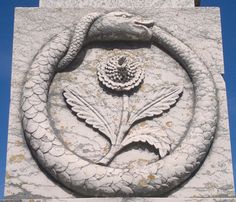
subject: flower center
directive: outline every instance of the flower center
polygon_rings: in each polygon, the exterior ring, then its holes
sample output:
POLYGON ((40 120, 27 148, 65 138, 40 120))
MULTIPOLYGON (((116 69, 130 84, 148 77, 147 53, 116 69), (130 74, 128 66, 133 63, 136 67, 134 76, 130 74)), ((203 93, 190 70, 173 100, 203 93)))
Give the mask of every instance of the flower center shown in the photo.
POLYGON ((135 77, 135 75, 137 68, 133 61, 132 62, 131 58, 127 58, 126 56, 115 56, 109 60, 105 69, 105 72, 110 79, 115 82, 124 83, 125 83, 129 81, 133 78, 135 77))
POLYGON ((111 89, 115 91, 124 92, 130 91, 141 84, 144 78, 144 71, 143 64, 140 59, 140 58, 133 54, 129 52, 116 50, 113 50, 112 53, 104 56, 104 59, 101 60, 97 68, 97 70, 98 80, 105 86, 109 89, 111 89))

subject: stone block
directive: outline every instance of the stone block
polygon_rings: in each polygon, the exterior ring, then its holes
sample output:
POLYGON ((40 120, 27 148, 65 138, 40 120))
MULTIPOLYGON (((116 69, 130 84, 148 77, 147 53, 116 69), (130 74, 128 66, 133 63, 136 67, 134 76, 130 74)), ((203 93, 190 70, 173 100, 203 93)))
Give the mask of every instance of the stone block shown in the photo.
MULTIPOLYGON (((30 99, 28 104, 24 105, 25 100, 32 95, 37 94, 42 100, 46 99, 46 90, 41 94, 41 88, 48 84, 40 83, 38 79, 34 79, 34 85, 28 81, 34 76, 39 76, 46 82, 50 73, 45 73, 46 69, 36 66, 32 73, 27 73, 32 67, 32 61, 37 60, 36 53, 43 53, 45 57, 50 53, 39 51, 43 45, 47 44, 54 35, 73 28, 75 23, 88 14, 98 10, 94 8, 59 9, 53 8, 17 8, 15 15, 15 23, 10 115, 5 193, 6 199, 37 199, 72 200, 83 195, 64 187, 69 185, 64 180, 63 176, 59 177, 65 185, 53 179, 54 175, 51 169, 57 162, 45 160, 44 154, 49 153, 58 156, 65 147, 68 154, 89 159, 89 162, 99 162, 109 151, 110 143, 98 131, 93 129, 91 121, 86 123, 80 118, 81 114, 75 116, 68 107, 72 103, 67 99, 75 90, 79 89, 79 95, 74 95, 83 100, 89 100, 90 109, 97 110, 102 113, 111 129, 115 131, 119 127, 120 109, 123 108, 122 113, 130 111, 122 106, 121 98, 115 94, 107 92, 97 76, 99 62, 111 65, 113 60, 120 52, 125 51, 126 58, 122 57, 118 59, 118 64, 122 65, 130 61, 138 57, 145 68, 145 77, 141 86, 129 99, 129 106, 132 111, 138 110, 140 105, 145 105, 145 102, 152 100, 152 95, 161 90, 163 85, 172 86, 183 86, 183 94, 177 93, 174 100, 175 105, 158 117, 142 121, 131 129, 130 135, 141 134, 143 129, 156 138, 153 143, 154 147, 150 146, 150 140, 145 140, 148 145, 136 144, 115 157, 109 165, 115 169, 112 173, 114 180, 120 176, 115 168, 124 169, 141 169, 141 173, 147 171, 149 163, 158 162, 159 158, 168 159, 177 150, 189 128, 195 111, 194 105, 196 101, 195 94, 196 90, 189 75, 183 67, 175 53, 166 49, 166 45, 156 45, 159 41, 155 43, 118 42, 110 43, 92 43, 82 49, 71 66, 70 70, 56 74, 50 87, 46 109, 40 106, 37 99, 30 99), (48 116, 53 129, 61 142, 50 143, 51 134, 43 138, 44 144, 38 145, 44 133, 35 133, 31 120, 36 120, 40 127, 45 118, 34 111, 37 104, 37 110, 48 110, 48 116), (62 97, 68 86, 73 86, 72 90, 67 91, 67 96, 62 97), (149 129, 154 127, 157 132, 153 134, 149 129), (44 165, 51 171, 46 174, 44 165), (32 91, 28 91, 27 88, 32 84, 32 91), (171 141, 165 144, 160 139, 171 141), (32 155, 38 158, 38 165, 32 155)), ((213 143, 202 165, 187 179, 179 186, 164 195, 170 198, 164 200, 183 200, 190 201, 194 198, 205 201, 199 198, 234 198, 234 191, 231 154, 228 124, 225 84, 222 75, 224 73, 219 10, 215 8, 178 8, 158 9, 148 8, 144 6, 134 10, 130 8, 125 9, 129 12, 154 20, 155 25, 177 41, 181 41, 188 50, 195 53, 195 55, 210 72, 209 76, 214 81, 219 105, 217 127, 213 143)), ((159 181, 151 174, 139 182, 143 187, 142 195, 152 181, 159 181)), ((87 177, 101 171, 100 167, 96 169, 85 169, 81 168, 87 177)), ((196 150, 208 143, 205 139, 201 145, 190 144, 189 150, 196 150)), ((63 52, 65 47, 52 44, 50 48, 63 52)), ((134 198, 126 200, 143 201, 158 201, 163 199, 144 199, 134 198)), ((57 176, 69 167, 56 167, 57 176)), ((202 137, 200 132, 196 130, 196 143, 202 137)), ((173 167, 166 167, 166 174, 170 173, 173 167)), ((207 119, 208 113, 202 114, 202 120, 207 119)), ((145 25, 150 26, 150 21, 141 21, 145 25)), ((39 60, 39 64, 45 65, 45 60, 39 60)), ((78 201, 89 201, 94 199, 78 199, 78 201)), ((94 33, 88 32, 91 40, 94 33)), ((106 134, 98 125, 96 128, 106 134)), ((184 154, 176 159, 181 161, 184 154)), ((53 59, 46 62, 54 64, 53 59)), ((122 200, 114 197, 113 201, 122 200)), ((99 9, 100 13, 107 9, 99 9)), ((113 90, 118 87, 114 84, 113 90)), ((95 196, 100 193, 93 192, 95 196)), ((63 158, 65 162, 70 160, 63 158)), ((104 36, 109 38, 109 34, 104 36)))
POLYGON ((82 0, 84 1, 78 0, 40 0, 40 7, 64 8, 79 8, 92 7, 97 8, 118 9, 127 9, 127 8, 131 9, 135 9, 144 7, 161 8, 184 8, 193 7, 199 3, 195 2, 194 4, 194 0, 177 0, 179 1, 173 0, 151 0, 153 1, 147 0, 138 0, 140 1, 130 0, 127 1, 123 0, 101 0, 97 1, 89 0, 82 0))

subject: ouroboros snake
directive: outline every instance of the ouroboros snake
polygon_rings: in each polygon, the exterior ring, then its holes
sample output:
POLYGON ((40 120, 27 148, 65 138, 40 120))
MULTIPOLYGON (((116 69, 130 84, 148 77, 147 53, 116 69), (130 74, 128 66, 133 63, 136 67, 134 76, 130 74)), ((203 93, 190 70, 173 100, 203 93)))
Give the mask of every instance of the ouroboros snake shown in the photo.
POLYGON ((188 178, 197 170, 205 158, 213 140, 218 116, 217 112, 218 106, 215 85, 211 74, 205 65, 191 49, 162 28, 155 26, 152 29, 152 36, 151 41, 164 47, 185 69, 192 80, 195 95, 194 108, 194 114, 185 138, 175 150, 169 155, 162 159, 143 168, 139 168, 132 170, 107 167, 90 162, 74 154, 62 144, 51 125, 48 113, 47 102, 50 85, 57 71, 61 70, 70 63, 84 45, 84 41, 95 20, 100 18, 102 14, 93 13, 82 18, 72 34, 70 30, 65 30, 51 39, 40 51, 33 60, 27 75, 22 97, 22 121, 26 141, 39 165, 57 181, 74 192, 88 196, 161 196, 169 192, 188 178))

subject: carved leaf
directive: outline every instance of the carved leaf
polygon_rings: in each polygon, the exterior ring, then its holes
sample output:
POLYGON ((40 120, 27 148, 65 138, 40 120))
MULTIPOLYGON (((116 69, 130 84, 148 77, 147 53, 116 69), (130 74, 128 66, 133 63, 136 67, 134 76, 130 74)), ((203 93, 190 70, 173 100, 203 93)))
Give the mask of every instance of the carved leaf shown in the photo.
POLYGON ((153 117, 153 116, 162 114, 164 111, 170 109, 172 105, 174 105, 182 92, 183 92, 183 88, 178 86, 170 86, 172 87, 167 87, 162 89, 161 91, 154 95, 153 99, 148 103, 143 106, 135 113, 130 117, 129 124, 132 124, 137 121, 147 117, 153 117))
POLYGON ((76 113, 77 117, 81 118, 81 119, 85 120, 86 123, 90 125, 94 128, 97 129, 105 135, 111 142, 113 144, 116 138, 115 134, 114 133, 110 127, 106 119, 91 105, 83 98, 82 97, 76 89, 72 87, 66 87, 63 94, 65 98, 66 103, 70 106, 71 106, 71 110, 75 113, 76 113))
POLYGON ((157 131, 148 129, 146 130, 142 130, 138 132, 129 135, 122 141, 122 145, 123 147, 135 142, 138 142, 147 143, 152 146, 157 150, 159 150, 159 154, 161 157, 162 158, 167 155, 171 148, 171 141, 165 132, 158 130, 157 131), (157 133, 157 135, 155 138, 152 134, 157 133))

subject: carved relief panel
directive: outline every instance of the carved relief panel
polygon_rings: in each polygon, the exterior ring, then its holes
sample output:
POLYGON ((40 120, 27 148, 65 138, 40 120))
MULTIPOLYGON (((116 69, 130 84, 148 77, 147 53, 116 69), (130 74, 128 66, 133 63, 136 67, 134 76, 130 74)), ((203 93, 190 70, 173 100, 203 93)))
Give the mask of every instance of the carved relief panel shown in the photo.
POLYGON ((124 12, 113 12, 109 13, 92 13, 81 19, 71 30, 67 30, 53 37, 40 51, 32 62, 24 87, 22 98, 22 121, 26 140, 36 160, 44 170, 56 180, 75 192, 91 196, 160 196, 167 193, 188 178, 201 164, 209 149, 213 139, 216 126, 218 108, 215 87, 211 74, 205 65, 190 48, 162 28, 155 26, 155 23, 140 16, 124 12), (65 124, 66 129, 57 129, 54 116, 57 110, 53 113, 47 100, 51 99, 51 104, 58 99, 48 96, 51 88, 56 88, 60 91, 56 95, 61 100, 63 93, 65 103, 59 103, 60 107, 68 112, 68 107, 71 111, 66 118, 70 122, 71 117, 78 118, 78 126, 65 124), (87 63, 81 69, 78 64, 71 71, 71 63, 82 50, 87 42, 105 42, 126 41, 126 45, 121 48, 110 47, 91 49, 87 63), (159 54, 164 56, 174 63, 172 56, 179 62, 178 68, 172 66, 168 63, 156 62, 155 58, 159 54), (88 139, 83 142, 66 142, 66 136, 71 136, 70 132, 78 139, 88 139), (56 86, 52 84, 55 75, 60 75, 56 86), (89 127, 95 130, 83 130, 78 127, 89 127), (139 42, 143 42, 146 47, 139 46, 139 42), (168 120, 163 127, 162 120, 168 120), (186 118, 188 122, 182 123, 186 118), (70 147, 80 148, 74 150, 70 147), (165 51, 158 48, 163 47, 165 51))
POLYGON ((37 53, 32 56, 28 66, 24 71, 25 76, 21 82, 19 107, 20 121, 22 128, 22 136, 26 143, 24 152, 29 153, 28 158, 33 158, 33 166, 40 170, 36 174, 47 178, 48 187, 52 187, 51 182, 59 190, 63 190, 62 196, 71 197, 155 197, 170 196, 174 193, 186 182, 191 180, 204 163, 214 141, 217 130, 220 108, 216 80, 216 76, 196 50, 183 40, 183 36, 174 35, 168 27, 159 22, 157 17, 148 17, 140 12, 136 14, 126 11, 104 11, 98 12, 91 9, 82 14, 67 27, 61 28, 59 32, 51 31, 50 37, 37 47, 37 53))

